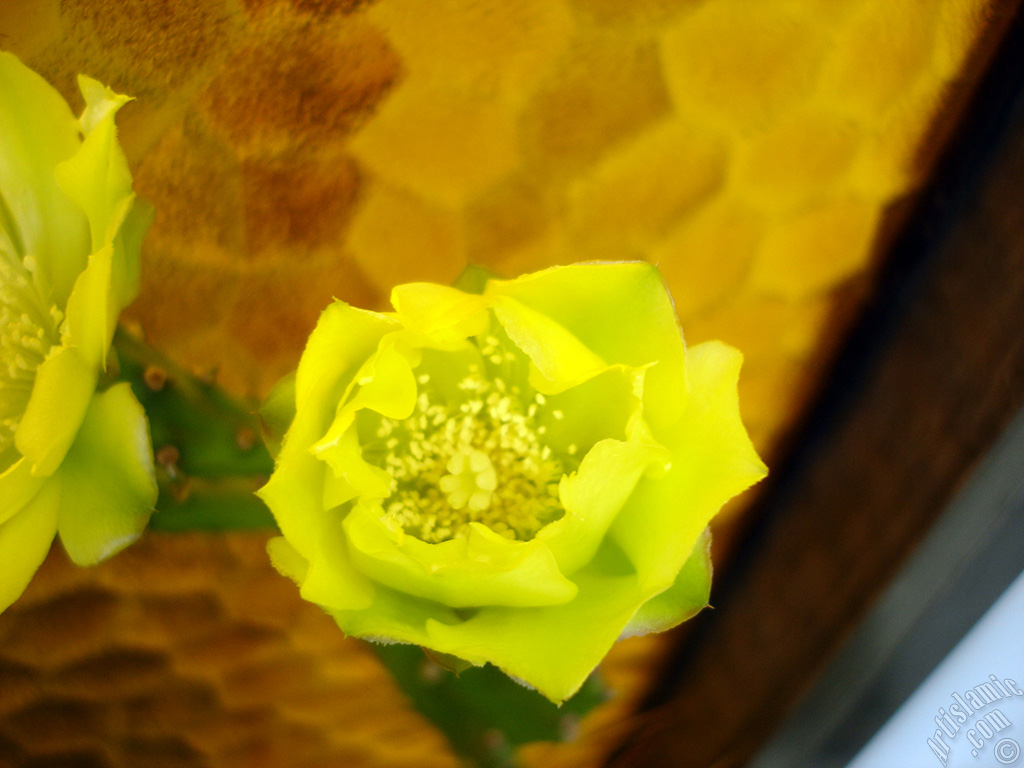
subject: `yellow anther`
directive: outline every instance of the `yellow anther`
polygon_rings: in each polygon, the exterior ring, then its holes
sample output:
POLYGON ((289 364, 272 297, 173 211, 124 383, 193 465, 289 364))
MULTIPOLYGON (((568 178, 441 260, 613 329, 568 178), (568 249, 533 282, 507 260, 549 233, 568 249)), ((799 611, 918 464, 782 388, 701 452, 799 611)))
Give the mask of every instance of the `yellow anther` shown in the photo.
POLYGON ((0 455, 13 444, 13 437, 30 399, 37 370, 53 346, 59 342, 58 328, 62 319, 61 311, 41 299, 30 272, 20 260, 0 247, 0 455))
MULTIPOLYGON (((530 540, 545 525, 565 514, 558 497, 558 484, 564 473, 563 464, 543 441, 544 427, 537 424, 538 406, 544 403, 531 389, 520 399, 518 386, 514 388, 498 377, 485 378, 473 365, 457 387, 464 399, 443 403, 426 373, 416 378, 421 384, 416 413, 401 422, 384 418, 376 434, 387 435, 381 464, 395 480, 389 497, 383 501, 385 523, 402 527, 408 533, 430 543, 466 536, 471 522, 478 522, 511 539, 530 540)), ((483 354, 494 354, 499 349, 497 339, 486 339, 483 354)))

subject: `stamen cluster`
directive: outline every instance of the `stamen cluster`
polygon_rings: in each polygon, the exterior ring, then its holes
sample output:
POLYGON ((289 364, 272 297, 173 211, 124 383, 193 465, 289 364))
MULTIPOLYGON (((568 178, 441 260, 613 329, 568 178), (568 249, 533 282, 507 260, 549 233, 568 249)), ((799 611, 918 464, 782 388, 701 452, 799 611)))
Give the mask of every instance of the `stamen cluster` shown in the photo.
MULTIPOLYGON (((481 349, 487 376, 473 363, 457 386, 465 397, 456 402, 444 402, 427 373, 419 375, 419 393, 414 413, 405 420, 382 419, 376 434, 383 446, 383 467, 394 477, 390 496, 383 501, 385 521, 401 526, 406 532, 431 544, 468 535, 470 522, 478 522, 509 539, 531 540, 542 527, 565 514, 558 496, 560 480, 566 470, 565 462, 545 442, 546 429, 537 418, 548 405, 544 396, 527 387, 527 392, 495 370, 512 362, 512 353, 502 350, 494 337, 488 337, 481 349)), ((560 418, 560 412, 552 412, 552 418, 560 418)))
POLYGON ((30 398, 37 370, 52 347, 59 342, 57 329, 61 320, 60 310, 53 305, 47 309, 39 297, 30 274, 21 261, 4 250, 0 250, 0 361, 0 456, 13 444, 14 435, 30 398))

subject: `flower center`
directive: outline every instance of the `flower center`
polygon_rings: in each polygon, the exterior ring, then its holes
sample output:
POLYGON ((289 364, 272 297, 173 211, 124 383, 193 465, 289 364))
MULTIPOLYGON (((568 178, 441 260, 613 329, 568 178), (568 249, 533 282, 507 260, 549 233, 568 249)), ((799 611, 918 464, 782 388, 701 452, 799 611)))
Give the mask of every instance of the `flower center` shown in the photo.
POLYGON ((62 313, 55 307, 46 308, 39 296, 28 271, 19 259, 0 248, 0 356, 0 457, 13 445, 14 434, 30 398, 37 370, 51 348, 59 342, 58 328, 62 313))
POLYGON ((487 454, 471 448, 459 448, 446 465, 449 474, 441 477, 438 485, 447 496, 448 502, 453 509, 459 510, 468 505, 470 510, 481 511, 489 507, 497 484, 497 475, 492 462, 487 454))
POLYGON ((475 364, 458 383, 458 389, 465 397, 446 403, 426 373, 419 377, 420 391, 415 412, 406 420, 381 419, 376 433, 383 466, 394 478, 390 496, 383 501, 384 521, 401 526, 408 533, 430 544, 467 536, 470 522, 478 522, 511 539, 531 540, 542 527, 565 514, 558 497, 559 482, 567 468, 544 441, 545 428, 537 419, 546 402, 542 394, 524 392, 492 373, 485 377, 475 364))

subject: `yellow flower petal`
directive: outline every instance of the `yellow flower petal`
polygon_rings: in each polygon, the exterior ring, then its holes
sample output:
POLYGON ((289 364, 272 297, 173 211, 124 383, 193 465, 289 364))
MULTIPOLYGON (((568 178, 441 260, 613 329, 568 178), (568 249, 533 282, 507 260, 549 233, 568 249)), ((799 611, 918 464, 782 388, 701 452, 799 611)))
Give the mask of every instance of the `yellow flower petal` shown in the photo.
POLYGON ((59 470, 62 491, 58 527, 62 542, 71 559, 78 565, 94 565, 137 539, 147 524, 158 496, 148 426, 144 412, 127 383, 120 383, 93 398, 75 441, 59 470))
POLYGON ((0 486, 0 563, 0 611, 18 595, 41 560, 57 528, 73 561, 92 565, 137 538, 148 519, 157 494, 148 428, 143 411, 126 383, 96 393, 119 312, 133 298, 139 282, 138 249, 151 217, 151 208, 135 201, 128 165, 116 140, 115 111, 128 100, 88 78, 79 78, 87 109, 76 122, 59 93, 10 54, 0 52, 0 312, 3 318, 4 400, 0 486))
POLYGON ((498 607, 483 609, 463 622, 446 624, 432 619, 427 626, 429 637, 427 647, 465 659, 475 664, 492 663, 511 676, 536 689, 556 703, 561 703, 575 693, 612 646, 643 599, 635 575, 615 573, 614 557, 610 556, 607 563, 596 563, 572 577, 580 590, 575 599, 565 605, 521 609, 498 607))
POLYGON ((446 347, 459 342, 470 336, 482 333, 486 328, 488 320, 486 311, 487 301, 480 296, 466 293, 451 287, 427 283, 414 283, 397 286, 392 290, 391 302, 400 320, 406 328, 425 336, 433 343, 446 347))
POLYGON ((45 558, 52 542, 57 528, 57 511, 61 491, 59 483, 52 482, 44 485, 28 504, 0 526, 0 562, 4 563, 0 582, 0 613, 10 606, 22 593, 33 575, 45 558))
POLYGON ((685 375, 685 353, 681 333, 669 295, 657 268, 641 262, 581 264, 553 268, 508 281, 491 281, 487 288, 487 295, 507 296, 558 324, 604 361, 641 368, 655 363, 645 377, 644 404, 647 418, 656 429, 666 428, 676 420, 685 403, 685 393, 681 385, 685 375))
POLYGON ((89 249, 88 222, 82 212, 59 188, 54 175, 56 166, 73 155, 80 146, 77 123, 64 99, 37 74, 26 67, 12 54, 0 50, 0 198, 10 217, 7 227, 13 224, 14 230, 6 233, 13 242, 15 253, 20 256, 33 255, 54 294, 54 301, 62 307, 69 295, 75 278, 85 265, 89 249))
POLYGON ((404 593, 431 600, 454 609, 488 605, 530 606, 564 604, 576 596, 576 586, 564 577, 547 547, 537 540, 529 542, 511 541, 474 522, 469 535, 463 539, 453 539, 436 544, 428 544, 404 533, 387 528, 370 507, 358 506, 348 514, 343 523, 353 564, 370 578, 404 593))
POLYGON ((112 246, 108 245, 91 255, 85 270, 78 276, 68 302, 62 336, 67 346, 75 349, 91 368, 105 370, 106 356, 115 329, 119 308, 111 302, 112 257, 113 251, 112 246))
POLYGON ((608 529, 633 491, 638 481, 648 468, 656 464, 665 464, 671 460, 671 454, 660 446, 606 439, 598 443, 584 458, 577 473, 562 478, 560 486, 560 498, 566 510, 565 516, 551 523, 541 530, 538 536, 554 553, 563 573, 571 575, 592 560, 608 529))
POLYGON ((673 627, 690 618, 707 606, 710 595, 712 569, 710 548, 711 542, 710 530, 706 530, 698 539, 689 557, 677 576, 673 585, 644 603, 632 618, 623 633, 623 637, 628 637, 664 631, 673 627))
POLYGON ((38 477, 32 474, 30 461, 22 457, 0 474, 0 526, 27 504, 36 494, 45 482, 45 478, 38 477))
POLYGON ((736 387, 740 355, 724 345, 709 342, 692 350, 689 363, 667 292, 656 269, 646 264, 595 264, 559 268, 509 281, 478 280, 482 295, 420 283, 394 290, 395 316, 374 315, 338 305, 326 312, 299 365, 294 416, 272 478, 261 493, 280 523, 285 539, 269 548, 276 568, 299 583, 302 596, 327 608, 345 632, 374 640, 413 643, 479 665, 490 662, 559 703, 574 693, 621 634, 665 630, 706 604, 710 572, 705 537, 707 522, 724 501, 764 475, 739 417, 736 387))
POLYGON ((15 446, 32 464, 32 474, 43 477, 53 474, 60 465, 75 438, 95 389, 98 372, 72 347, 61 347, 55 349, 37 370, 35 383, 28 405, 15 434, 15 446))
POLYGON ((634 564, 645 586, 660 591, 672 584, 690 553, 695 542, 712 517, 726 501, 765 476, 767 469, 754 450, 741 421, 736 388, 742 357, 738 351, 719 342, 708 342, 689 349, 688 362, 690 390, 686 410, 664 443, 672 454, 672 468, 665 477, 643 479, 615 521, 610 533, 634 564))
POLYGON ((537 375, 531 376, 531 383, 544 394, 554 394, 586 381, 605 370, 609 365, 553 319, 511 298, 496 296, 493 305, 494 313, 513 342, 529 356, 537 375))

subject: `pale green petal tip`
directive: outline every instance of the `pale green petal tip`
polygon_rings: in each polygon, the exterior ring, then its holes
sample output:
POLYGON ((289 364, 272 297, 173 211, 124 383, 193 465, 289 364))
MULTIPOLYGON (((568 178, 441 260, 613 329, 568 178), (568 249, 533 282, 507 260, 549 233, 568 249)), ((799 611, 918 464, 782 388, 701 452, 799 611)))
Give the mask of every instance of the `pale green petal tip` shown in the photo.
POLYGON ((391 302, 404 326, 408 329, 443 343, 464 339, 484 331, 487 323, 487 300, 480 296, 446 286, 427 283, 415 283, 396 286, 392 291, 391 302))
POLYGON ((309 570, 309 563, 288 542, 284 537, 276 537, 267 542, 267 548, 271 563, 278 572, 290 579, 301 587, 305 580, 309 570))
POLYGON ((712 572, 711 551, 711 533, 706 528, 697 541, 691 553, 672 586, 649 600, 640 607, 622 634, 622 638, 665 631, 674 627, 692 617, 709 605, 712 572))
POLYGON ((62 191, 85 215, 89 223, 92 252, 105 246, 112 245, 133 206, 132 177, 123 151, 118 142, 114 115, 122 102, 105 99, 88 105, 81 121, 90 123, 89 131, 83 129, 84 139, 76 153, 55 168, 55 178, 62 191))
POLYGON ((715 413, 722 422, 721 432, 731 440, 737 464, 744 466, 750 481, 743 488, 749 487, 768 474, 768 468, 757 452, 742 421, 738 385, 744 357, 741 351, 720 341, 707 341, 688 349, 688 358, 696 380, 693 385, 708 388, 701 393, 709 395, 708 400, 716 405, 715 413))
POLYGON ((116 92, 109 87, 85 75, 79 74, 78 79, 79 88, 86 102, 86 106, 79 120, 80 127, 84 135, 88 136, 103 120, 111 119, 122 106, 133 100, 133 98, 116 92))

